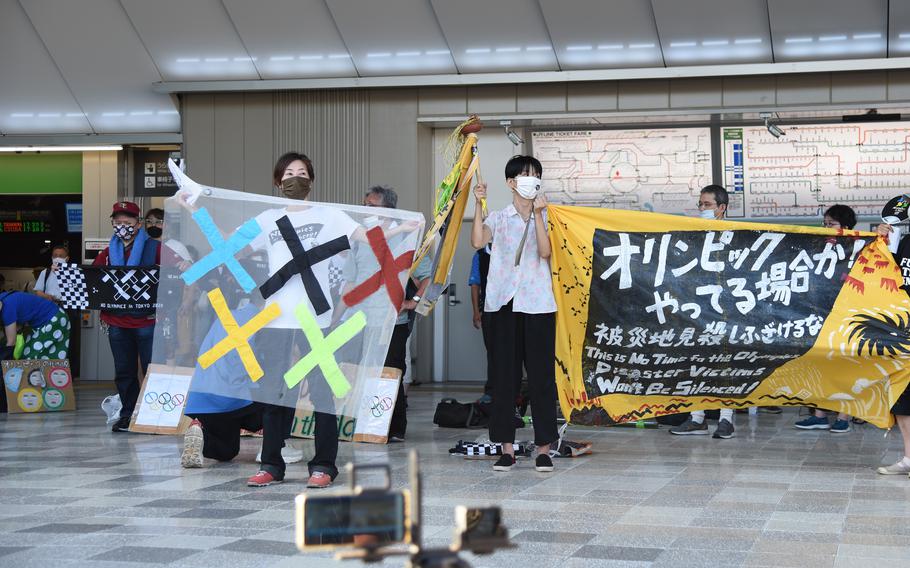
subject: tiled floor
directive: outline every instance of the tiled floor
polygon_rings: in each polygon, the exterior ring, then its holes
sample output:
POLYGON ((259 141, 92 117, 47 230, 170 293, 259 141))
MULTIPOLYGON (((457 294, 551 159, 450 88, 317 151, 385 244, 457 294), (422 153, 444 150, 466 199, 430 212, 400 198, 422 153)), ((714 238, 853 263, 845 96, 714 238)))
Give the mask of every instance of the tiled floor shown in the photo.
MULTIPOLYGON (((420 449, 426 488, 425 534, 432 545, 448 543, 455 504, 500 503, 518 548, 489 557, 469 557, 475 566, 559 567, 644 566, 904 566, 910 565, 910 478, 877 476, 872 467, 897 458, 899 438, 866 425, 844 435, 794 430, 795 409, 780 415, 738 416, 737 438, 725 441, 702 437, 673 437, 664 429, 571 429, 571 438, 595 441, 594 455, 557 461, 555 474, 536 474, 525 460, 509 474, 493 474, 490 461, 469 461, 446 454, 457 439, 475 439, 482 431, 439 430, 430 423, 435 402, 450 392, 418 389, 411 394, 409 442, 387 446, 342 444, 339 462, 392 461, 394 484, 406 483, 406 451, 413 446, 420 449)), ((300 555, 292 545, 293 496, 304 489, 305 465, 290 465, 287 484, 261 489, 247 489, 243 480, 255 470, 256 439, 244 439, 242 453, 234 463, 183 471, 179 465, 180 438, 109 433, 99 406, 102 390, 80 390, 77 413, 0 416, 0 566, 60 568, 74 566, 290 567, 355 566, 352 562, 338 564, 324 555, 300 555)), ((462 389, 454 395, 466 401, 472 396, 462 389)))

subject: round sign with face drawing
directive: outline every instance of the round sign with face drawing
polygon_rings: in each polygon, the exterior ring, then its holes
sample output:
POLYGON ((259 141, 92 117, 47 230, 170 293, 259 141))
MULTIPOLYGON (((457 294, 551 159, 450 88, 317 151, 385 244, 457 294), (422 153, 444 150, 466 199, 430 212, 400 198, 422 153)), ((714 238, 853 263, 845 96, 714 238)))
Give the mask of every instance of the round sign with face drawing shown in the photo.
POLYGON ((25 412, 36 412, 40 410, 42 406, 42 397, 39 391, 30 387, 22 389, 19 393, 17 400, 20 408, 25 412))

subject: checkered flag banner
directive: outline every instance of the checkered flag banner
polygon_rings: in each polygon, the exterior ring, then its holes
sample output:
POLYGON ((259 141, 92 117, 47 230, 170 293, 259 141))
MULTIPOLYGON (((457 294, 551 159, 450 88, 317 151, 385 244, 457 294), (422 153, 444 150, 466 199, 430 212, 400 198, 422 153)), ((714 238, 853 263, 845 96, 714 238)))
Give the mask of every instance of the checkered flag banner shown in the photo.
MULTIPOLYGON (((449 450, 450 455, 462 455, 471 457, 476 456, 499 456, 503 454, 502 444, 489 442, 483 443, 459 441, 454 448, 449 450)), ((522 442, 518 442, 515 446, 515 451, 516 455, 524 455, 526 452, 526 444, 522 442)))
POLYGON ((157 300, 157 291, 159 280, 159 267, 129 267, 64 264, 56 271, 61 293, 61 306, 65 309, 124 310, 136 311, 153 310, 160 306, 157 300))
POLYGON ((65 263, 60 266, 56 273, 60 291, 61 307, 65 309, 88 309, 89 304, 85 276, 81 266, 74 263, 65 263))

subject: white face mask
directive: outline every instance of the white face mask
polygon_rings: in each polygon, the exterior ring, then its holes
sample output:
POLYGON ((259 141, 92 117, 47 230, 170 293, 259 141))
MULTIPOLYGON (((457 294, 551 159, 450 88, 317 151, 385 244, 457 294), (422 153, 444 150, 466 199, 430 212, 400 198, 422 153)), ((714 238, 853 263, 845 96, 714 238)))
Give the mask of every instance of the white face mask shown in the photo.
POLYGON ((61 265, 65 263, 67 258, 63 257, 53 257, 51 262, 55 265, 61 265))
POLYGON ((522 197, 526 199, 532 199, 536 198, 540 190, 541 182, 540 178, 529 176, 518 176, 515 178, 516 182, 516 192, 522 197))
POLYGON ((715 210, 703 210, 699 212, 699 217, 703 219, 714 220, 716 219, 715 210))

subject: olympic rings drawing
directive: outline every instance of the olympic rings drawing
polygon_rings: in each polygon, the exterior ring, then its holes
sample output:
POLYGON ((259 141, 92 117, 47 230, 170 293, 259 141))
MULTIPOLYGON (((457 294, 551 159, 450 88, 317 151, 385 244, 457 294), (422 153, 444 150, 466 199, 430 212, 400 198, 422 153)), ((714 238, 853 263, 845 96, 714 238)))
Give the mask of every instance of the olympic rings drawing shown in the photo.
POLYGON ((185 401, 185 395, 178 393, 173 395, 167 392, 159 393, 150 391, 145 393, 144 401, 153 411, 163 410, 166 412, 171 412, 182 407, 185 401))
POLYGON ((385 412, 392 408, 392 401, 390 397, 383 397, 381 400, 379 396, 373 396, 371 403, 370 411, 375 418, 381 418, 385 412))

